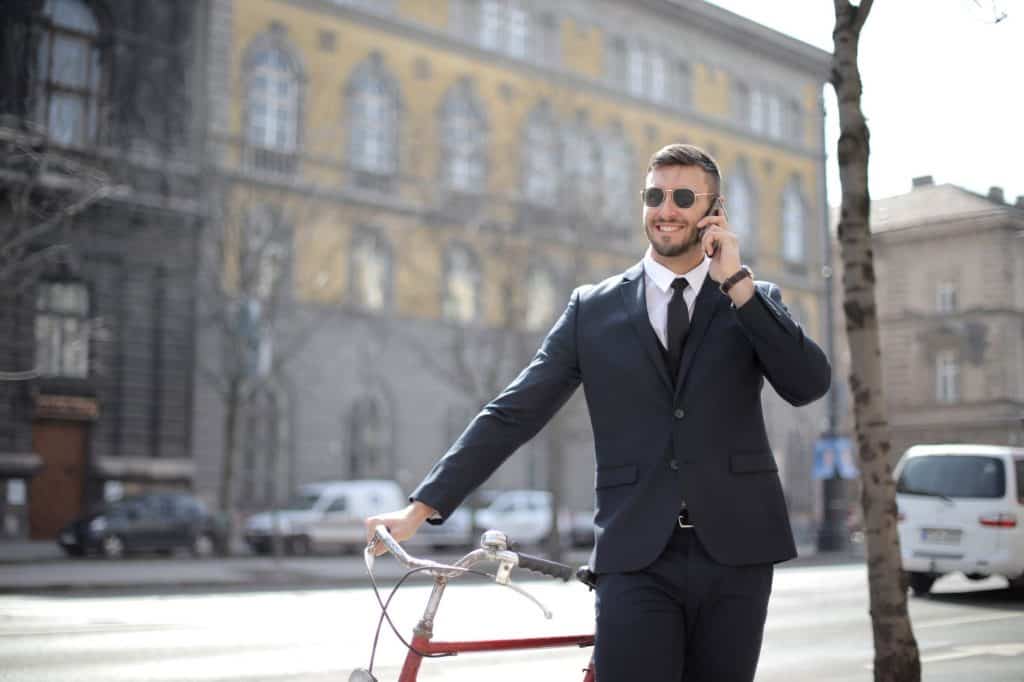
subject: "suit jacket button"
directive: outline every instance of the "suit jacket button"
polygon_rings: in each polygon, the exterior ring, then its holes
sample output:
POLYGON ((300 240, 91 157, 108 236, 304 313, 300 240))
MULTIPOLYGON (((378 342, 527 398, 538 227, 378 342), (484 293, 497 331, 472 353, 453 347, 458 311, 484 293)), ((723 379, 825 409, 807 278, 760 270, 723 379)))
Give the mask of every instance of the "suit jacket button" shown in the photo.
POLYGON ((679 469, 679 465, 677 460, 673 458, 669 462, 669 468, 674 471, 678 471, 679 469))
POLYGON ((684 409, 678 408, 673 413, 675 418, 678 419, 682 419, 685 415, 684 409))

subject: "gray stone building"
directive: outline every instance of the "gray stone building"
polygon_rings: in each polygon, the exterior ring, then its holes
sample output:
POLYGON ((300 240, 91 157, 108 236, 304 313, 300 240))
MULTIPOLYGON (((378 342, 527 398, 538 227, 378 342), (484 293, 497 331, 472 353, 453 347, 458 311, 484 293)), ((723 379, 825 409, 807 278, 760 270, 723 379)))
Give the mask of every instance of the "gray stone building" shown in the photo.
MULTIPOLYGON (((935 185, 930 175, 914 179, 910 193, 872 202, 872 240, 877 276, 876 290, 883 363, 883 377, 895 459, 911 444, 949 442, 1024 445, 1024 196, 1009 204, 998 187, 991 188, 987 197, 950 184, 935 185)), ((849 364, 841 302, 837 296, 836 305, 839 335, 837 376, 842 377, 844 430, 849 433, 853 426, 845 379, 849 364)))
POLYGON ((124 492, 151 486, 188 488, 192 482, 192 429, 195 257, 202 216, 197 198, 198 146, 193 116, 199 105, 193 97, 197 1, 148 0, 130 3, 100 0, 14 0, 0 4, 0 370, 0 536, 53 538, 61 526, 114 489, 124 492))

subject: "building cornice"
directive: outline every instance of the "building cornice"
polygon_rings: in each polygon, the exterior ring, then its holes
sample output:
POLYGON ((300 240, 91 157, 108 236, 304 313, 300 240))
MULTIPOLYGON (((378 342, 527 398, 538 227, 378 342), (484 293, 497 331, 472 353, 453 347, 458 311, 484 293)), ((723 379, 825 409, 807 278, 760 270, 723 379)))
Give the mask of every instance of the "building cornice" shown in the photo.
POLYGON ((679 21, 699 31, 719 37, 724 41, 738 45, 811 76, 821 83, 827 82, 830 74, 832 54, 826 51, 702 0, 639 0, 638 4, 671 19, 679 21))
MULTIPOLYGON (((277 0, 283 3, 316 13, 326 13, 425 43, 444 50, 459 53, 500 68, 522 72, 527 76, 542 80, 556 87, 570 87, 590 95, 611 100, 616 103, 642 109, 647 112, 675 119, 672 124, 681 126, 698 125, 754 143, 820 162, 822 157, 821 150, 782 140, 756 135, 726 118, 707 116, 695 111, 682 111, 653 101, 637 98, 597 80, 585 77, 563 68, 542 65, 481 48, 446 31, 407 21, 396 15, 379 15, 354 7, 344 7, 328 3, 323 0, 277 0)), ((816 127, 823 127, 823 115, 808 116, 816 127)), ((791 38, 777 34, 789 41, 819 51, 791 38)), ((655 4, 667 4, 661 0, 655 4)), ((739 40, 745 34, 737 34, 739 40)), ((762 29, 773 34, 770 29, 762 29)))

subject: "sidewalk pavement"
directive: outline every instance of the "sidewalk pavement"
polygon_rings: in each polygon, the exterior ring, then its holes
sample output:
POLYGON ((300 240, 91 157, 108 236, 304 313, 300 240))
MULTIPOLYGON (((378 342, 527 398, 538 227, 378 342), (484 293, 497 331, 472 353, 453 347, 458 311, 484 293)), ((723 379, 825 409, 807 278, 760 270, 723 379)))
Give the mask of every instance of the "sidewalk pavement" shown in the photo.
MULTIPOLYGON (((249 555, 243 549, 236 556, 198 559, 187 556, 108 560, 100 558, 66 558, 54 542, 18 542, 0 541, 0 594, 47 592, 121 591, 126 592, 220 591, 244 589, 281 589, 334 588, 370 585, 362 555, 295 557, 270 557, 249 555)), ((864 562, 862 547, 854 544, 849 550, 816 554, 813 547, 801 547, 800 557, 780 565, 780 569, 864 562)), ((373 572, 379 581, 390 584, 406 570, 389 556, 377 558, 373 572)), ((566 563, 576 565, 587 562, 588 551, 579 549, 567 552, 566 563)), ((457 559, 462 553, 432 553, 430 557, 440 561, 457 559)), ((532 574, 524 573, 519 580, 533 579, 532 574)))

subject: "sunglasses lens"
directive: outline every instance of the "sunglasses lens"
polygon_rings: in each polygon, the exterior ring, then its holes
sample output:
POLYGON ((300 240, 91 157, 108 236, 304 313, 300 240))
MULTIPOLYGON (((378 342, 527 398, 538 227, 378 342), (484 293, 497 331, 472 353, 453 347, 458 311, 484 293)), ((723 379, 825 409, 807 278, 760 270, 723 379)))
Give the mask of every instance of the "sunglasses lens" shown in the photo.
POLYGON ((676 189, 673 193, 673 200, 679 208, 687 208, 693 205, 695 200, 695 193, 690 189, 676 189))
POLYGON ((644 200, 646 205, 651 208, 655 208, 661 205, 664 200, 664 192, 661 188, 655 187, 648 187, 644 193, 644 200))

